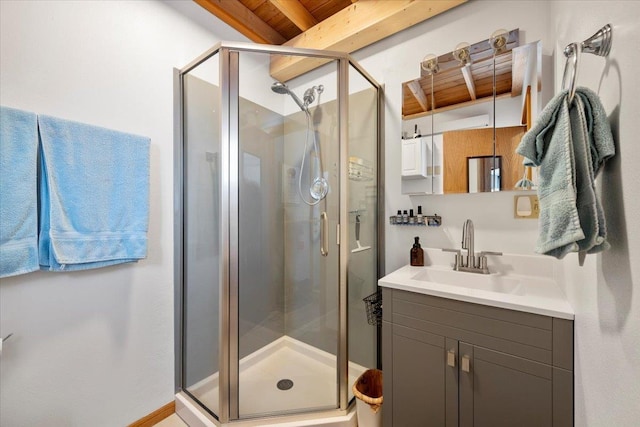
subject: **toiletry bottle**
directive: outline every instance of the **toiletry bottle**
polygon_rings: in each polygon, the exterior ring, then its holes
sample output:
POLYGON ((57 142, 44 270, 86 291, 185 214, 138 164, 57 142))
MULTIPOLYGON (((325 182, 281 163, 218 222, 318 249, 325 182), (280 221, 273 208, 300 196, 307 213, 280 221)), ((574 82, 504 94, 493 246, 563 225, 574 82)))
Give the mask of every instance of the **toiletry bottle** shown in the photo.
POLYGON ((408 219, 408 215, 407 210, 404 210, 402 216, 402 223, 404 224, 408 224, 409 220, 408 219))
POLYGON ((410 252, 410 262, 411 266, 424 266, 424 252, 420 245, 418 236, 415 237, 415 242, 410 252))
POLYGON ((420 204, 417 209, 417 216, 416 223, 420 225, 424 224, 424 220, 422 212, 422 208, 420 204))
POLYGON ((415 224, 416 220, 416 217, 415 219, 413 209, 410 209, 409 214, 409 224, 415 224))

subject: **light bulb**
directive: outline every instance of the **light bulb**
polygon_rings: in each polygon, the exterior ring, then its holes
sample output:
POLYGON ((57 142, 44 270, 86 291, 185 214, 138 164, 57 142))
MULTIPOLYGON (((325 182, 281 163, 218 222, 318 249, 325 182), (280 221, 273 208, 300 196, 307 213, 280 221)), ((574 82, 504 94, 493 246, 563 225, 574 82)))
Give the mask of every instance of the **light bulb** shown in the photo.
POLYGON ((429 74, 433 74, 437 73, 439 69, 437 56, 434 54, 427 54, 423 59, 421 63, 421 68, 429 74))
POLYGON ((459 61, 461 65, 465 66, 471 64, 470 47, 469 43, 465 42, 460 42, 455 48, 453 52, 453 56, 459 61))
POLYGON ((495 53, 500 53, 506 50, 508 36, 509 32, 504 29, 498 29, 492 33, 489 42, 491 46, 495 53))

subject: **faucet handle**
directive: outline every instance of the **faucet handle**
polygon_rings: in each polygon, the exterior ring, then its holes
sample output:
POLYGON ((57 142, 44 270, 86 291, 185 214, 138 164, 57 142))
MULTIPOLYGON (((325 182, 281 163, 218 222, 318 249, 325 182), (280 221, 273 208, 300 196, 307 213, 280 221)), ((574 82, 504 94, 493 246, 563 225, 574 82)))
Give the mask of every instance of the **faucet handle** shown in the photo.
POLYGON ((488 256, 486 255, 500 256, 504 254, 502 252, 486 251, 482 251, 479 253, 479 257, 488 256))
POLYGON ((479 254, 479 267, 482 271, 484 274, 488 274, 489 272, 487 264, 487 260, 486 256, 488 255, 501 256, 503 252, 482 251, 479 254))
POLYGON ((457 253, 459 255, 461 254, 461 250, 457 249, 455 249, 443 248, 442 251, 445 252, 450 252, 457 253))
POLYGON ((456 254, 455 257, 455 263, 453 269, 457 271, 460 267, 464 266, 462 264, 462 257, 461 250, 457 249, 453 249, 443 248, 442 251, 445 252, 452 252, 456 254))

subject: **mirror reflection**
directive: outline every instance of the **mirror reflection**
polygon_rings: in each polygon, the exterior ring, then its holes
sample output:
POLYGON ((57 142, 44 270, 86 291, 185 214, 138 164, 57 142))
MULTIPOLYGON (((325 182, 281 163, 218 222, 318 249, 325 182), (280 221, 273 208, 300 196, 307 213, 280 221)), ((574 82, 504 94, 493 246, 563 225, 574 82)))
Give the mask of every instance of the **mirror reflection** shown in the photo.
POLYGON ((501 191, 501 174, 502 156, 481 156, 479 157, 468 157, 467 168, 467 191, 470 193, 501 191))
POLYGON ((541 85, 541 45, 540 41, 519 45, 519 29, 509 31, 499 30, 488 39, 473 44, 459 43, 452 52, 439 56, 427 55, 421 65, 421 77, 403 84, 403 124, 402 147, 413 145, 414 152, 425 151, 425 175, 405 176, 403 167, 402 191, 406 194, 439 194, 462 193, 487 191, 491 192, 528 189, 519 187, 523 182, 531 183, 532 171, 522 165, 522 157, 514 152, 538 110, 541 85), (469 187, 470 159, 491 158, 500 156, 500 186, 469 187))

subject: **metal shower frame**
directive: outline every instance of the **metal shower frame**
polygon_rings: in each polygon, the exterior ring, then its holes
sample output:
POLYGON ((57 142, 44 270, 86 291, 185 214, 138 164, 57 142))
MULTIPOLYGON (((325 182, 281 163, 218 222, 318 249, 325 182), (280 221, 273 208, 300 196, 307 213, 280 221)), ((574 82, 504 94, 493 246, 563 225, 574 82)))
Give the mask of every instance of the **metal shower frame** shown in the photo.
MULTIPOLYGON (((384 275, 384 99, 383 88, 347 53, 234 42, 221 42, 198 57, 182 69, 174 69, 174 260, 175 346, 175 391, 202 407, 219 423, 242 422, 239 416, 238 351, 238 288, 238 255, 239 225, 238 221, 239 125, 231 112, 238 111, 239 95, 239 54, 243 52, 300 56, 338 61, 338 117, 340 153, 339 200, 339 235, 349 236, 348 187, 348 130, 349 64, 377 90, 377 160, 378 164, 377 189, 377 277, 384 275), (219 384, 229 384, 228 388, 221 386, 219 396, 219 413, 215 414, 195 399, 183 389, 184 307, 184 193, 184 133, 183 76, 216 54, 220 54, 219 61, 221 97, 220 102, 220 157, 230 161, 220 161, 221 192, 220 203, 220 274, 218 279, 220 304, 219 357, 219 384)), ((347 262, 350 250, 343 240, 339 247, 339 280, 338 303, 339 320, 337 365, 338 409, 324 412, 328 415, 343 415, 349 409, 348 388, 348 345, 347 262)), ((380 328, 378 328, 377 359, 380 366, 380 328)))

